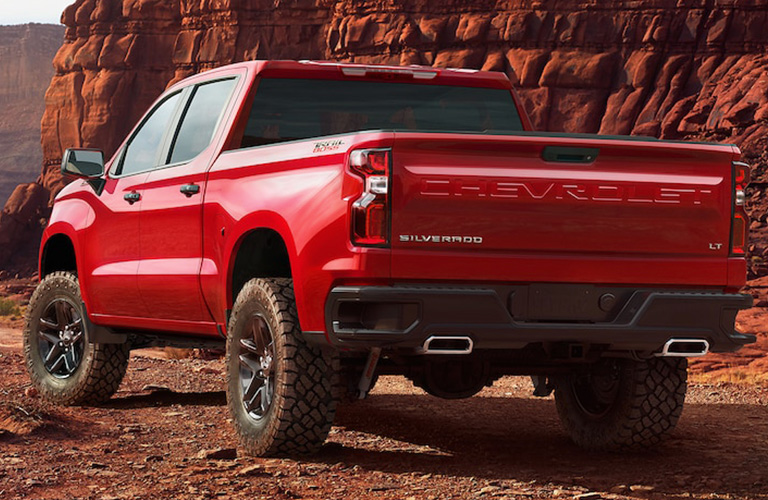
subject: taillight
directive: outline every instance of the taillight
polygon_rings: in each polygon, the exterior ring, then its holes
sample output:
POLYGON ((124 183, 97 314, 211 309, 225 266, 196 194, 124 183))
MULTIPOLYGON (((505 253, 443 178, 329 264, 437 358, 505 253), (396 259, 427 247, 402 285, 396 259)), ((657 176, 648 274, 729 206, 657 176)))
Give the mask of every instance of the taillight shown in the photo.
POLYGON ((731 241, 731 255, 745 255, 748 239, 749 219, 746 210, 746 188, 750 181, 750 166, 741 162, 733 162, 733 211, 731 241))
POLYGON ((352 151, 349 160, 351 170, 362 177, 364 181, 364 189, 359 198, 353 202, 351 210, 352 238, 353 244, 363 246, 383 246, 389 244, 390 207, 389 182, 390 177, 391 149, 365 149, 352 151))

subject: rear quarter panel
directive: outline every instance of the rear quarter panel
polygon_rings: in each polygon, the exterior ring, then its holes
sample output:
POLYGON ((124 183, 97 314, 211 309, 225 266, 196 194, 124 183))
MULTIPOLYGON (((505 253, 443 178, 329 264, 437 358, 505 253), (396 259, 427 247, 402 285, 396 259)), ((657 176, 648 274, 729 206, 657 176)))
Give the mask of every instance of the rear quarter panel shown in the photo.
POLYGON ((232 151, 221 155, 210 170, 204 204, 204 253, 201 283, 205 297, 217 322, 225 322, 224 312, 231 308, 234 301, 231 290, 232 270, 239 245, 247 234, 255 229, 268 228, 280 234, 286 244, 289 255, 301 328, 306 331, 324 331, 324 307, 327 294, 334 284, 351 279, 360 284, 383 284, 389 279, 389 249, 353 247, 350 242, 349 206, 360 193, 361 180, 347 171, 346 162, 350 148, 387 146, 392 144, 392 133, 368 133, 299 141, 232 151))

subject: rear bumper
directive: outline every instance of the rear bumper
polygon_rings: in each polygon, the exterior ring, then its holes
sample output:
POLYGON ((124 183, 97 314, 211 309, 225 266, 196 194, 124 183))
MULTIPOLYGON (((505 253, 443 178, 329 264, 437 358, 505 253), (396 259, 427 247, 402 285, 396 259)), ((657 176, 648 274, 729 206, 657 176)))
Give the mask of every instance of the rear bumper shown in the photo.
POLYGON ((708 291, 676 291, 645 289, 603 289, 587 286, 575 289, 564 285, 546 301, 532 302, 532 291, 536 285, 497 287, 405 286, 389 287, 335 287, 326 301, 326 331, 328 337, 307 333, 309 338, 327 340, 338 348, 357 350, 379 347, 419 351, 430 336, 468 336, 475 349, 518 349, 533 343, 565 343, 599 345, 610 350, 659 351, 670 338, 704 339, 713 352, 730 352, 755 341, 755 336, 738 333, 734 326, 737 312, 752 306, 752 296, 708 291), (558 299, 563 290, 570 294, 577 291, 582 297, 576 301, 558 299), (617 301, 612 307, 599 301, 609 290, 617 301), (598 303, 605 313, 592 313, 589 309, 597 311, 598 303))

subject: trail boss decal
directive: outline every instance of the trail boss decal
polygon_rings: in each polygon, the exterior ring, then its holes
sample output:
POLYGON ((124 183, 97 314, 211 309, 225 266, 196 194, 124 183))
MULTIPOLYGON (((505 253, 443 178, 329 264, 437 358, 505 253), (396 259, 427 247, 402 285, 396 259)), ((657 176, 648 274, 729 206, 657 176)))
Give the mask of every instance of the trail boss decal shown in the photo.
POLYGON ((482 244, 483 240, 483 237, 477 236, 453 236, 431 235, 399 235, 399 241, 402 242, 431 243, 451 243, 474 244, 482 244))
POLYGON ((316 142, 314 145, 313 153, 329 152, 338 150, 345 142, 342 140, 331 140, 327 141, 316 142))

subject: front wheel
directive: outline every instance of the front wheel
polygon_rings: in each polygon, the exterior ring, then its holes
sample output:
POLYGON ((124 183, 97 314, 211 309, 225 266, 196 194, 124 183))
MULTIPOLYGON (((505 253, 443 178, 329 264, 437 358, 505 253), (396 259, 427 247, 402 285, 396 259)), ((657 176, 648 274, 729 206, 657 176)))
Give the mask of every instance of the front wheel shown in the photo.
POLYGON ((635 449, 648 448, 661 442, 675 427, 683 409, 687 385, 687 360, 683 358, 653 358, 642 361, 623 359, 605 360, 588 372, 563 376, 556 380, 555 399, 561 422, 575 443, 587 449, 600 450, 635 449))
POLYGON ((31 297, 27 312, 23 341, 27 369, 33 384, 46 400, 62 405, 78 405, 103 403, 116 392, 126 372, 129 358, 129 347, 125 344, 105 344, 89 343, 85 319, 86 312, 82 301, 78 279, 72 272, 54 272, 45 277, 40 283, 31 297))
POLYGON ((336 407, 334 392, 338 361, 334 354, 310 346, 301 338, 291 279, 254 279, 247 282, 236 298, 228 328, 227 351, 227 402, 240 442, 247 453, 259 456, 309 454, 317 451, 323 444, 330 430, 336 407))

